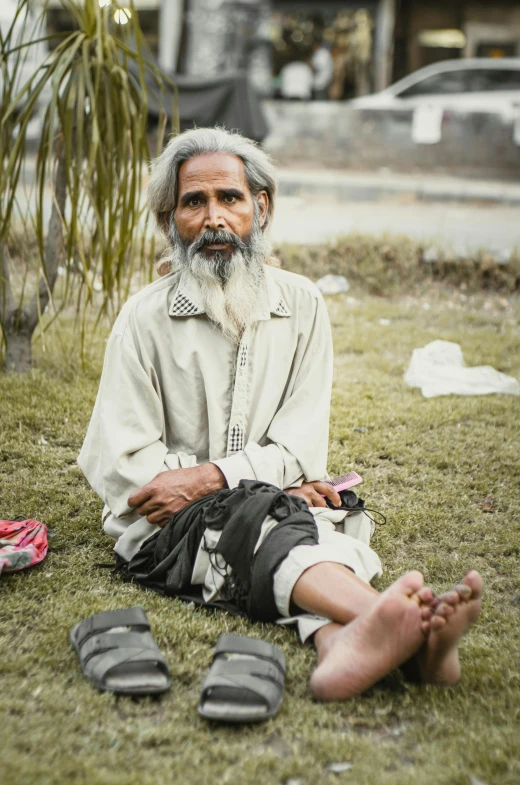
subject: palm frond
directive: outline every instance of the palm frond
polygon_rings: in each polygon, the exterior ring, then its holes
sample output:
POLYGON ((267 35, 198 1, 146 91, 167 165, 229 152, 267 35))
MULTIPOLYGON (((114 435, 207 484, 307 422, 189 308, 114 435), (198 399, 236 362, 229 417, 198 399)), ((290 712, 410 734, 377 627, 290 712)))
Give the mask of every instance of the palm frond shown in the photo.
MULTIPOLYGON (((30 44, 16 39, 13 26, 0 40, 0 71, 3 80, 2 117, 0 128, 0 189, 0 249, 14 221, 15 197, 25 153, 26 130, 43 96, 47 96, 36 163, 35 215, 34 228, 38 245, 40 283, 30 305, 39 319, 52 296, 59 265, 67 270, 67 290, 72 269, 79 274, 78 301, 83 309, 95 301, 102 313, 117 311, 129 292, 131 277, 137 269, 153 271, 153 242, 146 242, 147 225, 143 195, 143 180, 151 159, 148 140, 148 95, 150 90, 160 97, 175 91, 175 85, 152 63, 133 3, 124 3, 131 10, 128 25, 116 25, 113 12, 122 9, 116 2, 102 8, 97 0, 61 0, 61 5, 70 15, 77 29, 63 36, 41 66, 25 84, 19 85, 12 73, 18 73, 30 44), (44 220, 50 183, 54 246, 49 245, 50 232, 44 220), (94 281, 102 281, 101 304, 95 296, 94 281), (56 184, 64 177, 65 191, 56 184)), ((17 20, 28 20, 29 0, 18 0, 17 20)), ((165 113, 159 124, 159 146, 163 140, 166 129, 165 113)), ((47 37, 39 36, 35 41, 44 41, 47 37)))

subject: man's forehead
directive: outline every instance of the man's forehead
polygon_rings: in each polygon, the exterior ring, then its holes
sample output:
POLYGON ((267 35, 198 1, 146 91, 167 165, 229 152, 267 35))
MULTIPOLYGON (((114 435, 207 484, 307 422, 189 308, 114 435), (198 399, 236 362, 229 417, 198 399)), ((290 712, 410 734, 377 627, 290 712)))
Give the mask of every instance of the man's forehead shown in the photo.
POLYGON ((179 169, 179 192, 195 187, 213 186, 218 185, 239 187, 247 190, 247 180, 243 161, 237 156, 226 153, 213 153, 195 156, 182 164, 179 169))

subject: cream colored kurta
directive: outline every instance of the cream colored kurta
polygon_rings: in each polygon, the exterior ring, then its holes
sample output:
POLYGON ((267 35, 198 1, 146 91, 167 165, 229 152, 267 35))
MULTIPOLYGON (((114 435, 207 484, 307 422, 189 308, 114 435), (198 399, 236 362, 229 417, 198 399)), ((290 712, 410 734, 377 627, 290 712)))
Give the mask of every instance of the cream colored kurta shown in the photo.
POLYGON ((177 271, 159 279, 131 298, 122 309, 108 342, 99 390, 88 431, 77 462, 91 485, 105 503, 104 530, 117 541, 115 551, 128 560, 157 528, 128 506, 129 494, 151 481, 161 471, 192 466, 210 461, 220 467, 231 489, 243 479, 258 479, 283 488, 326 477, 330 401, 332 377, 332 342, 326 308, 319 290, 305 277, 267 266, 265 291, 259 299, 255 322, 244 333, 238 348, 205 316, 198 287, 192 280, 182 282, 177 271))

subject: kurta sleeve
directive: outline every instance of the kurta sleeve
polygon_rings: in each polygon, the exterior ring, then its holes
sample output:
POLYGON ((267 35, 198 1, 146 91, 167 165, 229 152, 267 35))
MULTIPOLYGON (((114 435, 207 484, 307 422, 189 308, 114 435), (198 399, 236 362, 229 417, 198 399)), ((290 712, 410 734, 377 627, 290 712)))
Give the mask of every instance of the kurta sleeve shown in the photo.
POLYGON ((131 493, 149 482, 159 473, 164 470, 196 465, 195 456, 171 455, 161 438, 164 430, 164 416, 159 388, 152 368, 147 372, 140 358, 130 328, 121 332, 114 330, 107 344, 103 370, 97 397, 87 434, 78 458, 78 463, 90 484, 115 516, 124 516, 131 511, 127 501, 131 493))
POLYGON ((267 445, 261 445, 250 441, 243 450, 225 458, 213 461, 223 473, 229 486, 236 487, 242 479, 255 479, 268 482, 282 488, 300 485, 304 481, 318 481, 326 477, 333 364, 333 352, 330 325, 324 299, 319 294, 314 301, 314 312, 307 315, 307 328, 301 335, 290 379, 283 403, 273 419, 267 432, 267 445))

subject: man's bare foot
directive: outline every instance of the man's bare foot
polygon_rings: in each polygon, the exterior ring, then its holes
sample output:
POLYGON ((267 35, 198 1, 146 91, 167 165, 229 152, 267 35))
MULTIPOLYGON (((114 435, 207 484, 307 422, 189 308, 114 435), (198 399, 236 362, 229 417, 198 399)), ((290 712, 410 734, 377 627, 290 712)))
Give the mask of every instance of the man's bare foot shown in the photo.
POLYGON ((473 570, 468 573, 459 584, 450 591, 439 596, 435 602, 430 624, 430 630, 426 643, 416 656, 418 675, 421 682, 450 685, 459 681, 461 674, 458 651, 459 640, 480 613, 483 581, 479 573, 473 570))
POLYGON ((311 678, 310 686, 315 696, 320 700, 328 701, 346 699, 362 693, 390 672, 412 657, 423 645, 430 626, 431 610, 427 605, 433 601, 433 592, 423 585, 424 580, 421 572, 413 571, 401 577, 379 597, 372 609, 345 626, 328 625, 317 632, 315 639, 319 656, 319 664, 311 678))

